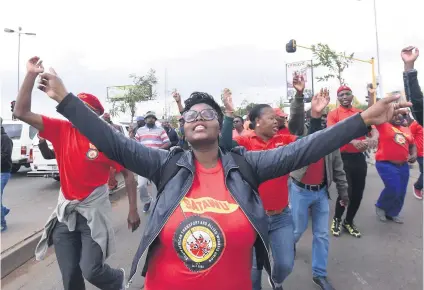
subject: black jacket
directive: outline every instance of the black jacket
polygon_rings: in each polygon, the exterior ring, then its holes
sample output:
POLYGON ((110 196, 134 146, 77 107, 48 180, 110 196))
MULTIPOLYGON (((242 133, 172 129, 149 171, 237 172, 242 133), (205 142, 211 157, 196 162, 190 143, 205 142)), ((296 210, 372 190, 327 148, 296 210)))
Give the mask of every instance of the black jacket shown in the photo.
POLYGON ((419 85, 417 77, 417 72, 415 69, 403 73, 404 85, 406 97, 408 101, 412 102, 412 112, 415 119, 423 127, 423 93, 419 85))
POLYGON ((164 127, 164 129, 166 132, 171 143, 171 147, 177 146, 179 142, 179 140, 178 136, 176 132, 173 128, 165 129, 164 127))
MULTIPOLYGON (((134 140, 117 133, 98 117, 77 98, 73 94, 69 94, 57 107, 57 111, 63 115, 102 152, 111 159, 116 161, 132 172, 152 180, 157 185, 160 179, 160 169, 175 152, 145 147, 134 140)), ((360 115, 358 114, 329 128, 303 138, 289 145, 266 151, 245 151, 242 147, 236 148, 239 154, 243 155, 256 173, 259 183, 285 175, 294 170, 298 169, 315 162, 353 139, 366 134, 367 129, 360 115)), ((140 259, 147 252, 147 258, 143 273, 148 272, 148 260, 157 244, 157 238, 168 219, 177 207, 192 185, 195 172, 194 158, 191 151, 186 151, 176 163, 181 169, 166 185, 154 205, 134 259, 129 276, 130 281, 137 270, 140 259)), ((224 170, 225 182, 227 188, 246 216, 258 234, 255 249, 262 254, 261 258, 265 259, 269 264, 269 255, 268 220, 259 197, 242 178, 237 165, 229 153, 220 150, 220 156, 224 170)), ((233 278, 229 272, 227 279, 233 278)))
POLYGON ((10 138, 5 131, 3 127, 1 127, 1 172, 3 173, 7 173, 11 172, 12 164, 12 159, 11 159, 13 147, 13 142, 10 138))

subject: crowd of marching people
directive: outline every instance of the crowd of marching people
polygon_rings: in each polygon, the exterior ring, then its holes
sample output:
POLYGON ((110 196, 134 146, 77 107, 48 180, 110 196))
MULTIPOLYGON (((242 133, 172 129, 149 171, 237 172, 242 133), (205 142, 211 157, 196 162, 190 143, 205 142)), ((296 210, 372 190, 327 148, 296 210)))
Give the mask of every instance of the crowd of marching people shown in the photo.
MULTIPOLYGON (((51 141, 54 150, 39 148, 50 158, 57 158, 61 178, 58 204, 48 221, 36 251, 36 259, 43 259, 49 246, 54 246, 65 289, 85 289, 85 280, 101 289, 126 289, 138 271, 145 277, 145 290, 175 289, 229 289, 261 289, 262 270, 266 271, 273 289, 282 290, 284 282, 293 270, 296 254, 296 245, 312 219, 312 279, 322 290, 334 289, 328 278, 329 233, 337 237, 344 231, 356 239, 363 235, 354 221, 360 207, 367 176, 366 150, 375 149, 376 168, 385 186, 375 204, 377 218, 383 222, 403 223, 400 213, 406 196, 409 178, 409 164, 418 161, 421 175, 413 186, 413 195, 422 200, 423 140, 422 121, 423 99, 414 65, 419 53, 417 48, 409 47, 402 50, 402 58, 405 64, 404 81, 408 102, 401 100, 400 95, 389 96, 361 111, 352 106, 354 94, 347 85, 340 86, 336 93, 339 106, 325 115, 325 110, 330 101, 330 92, 323 88, 312 98, 309 122, 305 121, 304 95, 305 83, 301 76, 295 75, 293 82, 296 94, 290 106, 290 119, 281 109, 262 104, 255 105, 246 116, 236 116, 230 89, 224 89, 221 98, 225 111, 209 93, 194 92, 184 101, 176 91, 173 96, 181 114, 175 130, 166 119, 159 127, 157 115, 151 111, 136 118, 137 125, 131 129, 130 139, 118 132, 96 96, 86 93, 74 94, 68 91, 60 78, 53 69, 46 71, 40 58, 34 57, 27 62, 27 73, 17 98, 14 113, 15 117, 39 129, 40 142, 51 141), (143 209, 149 216, 128 276, 123 269, 113 269, 105 261, 115 250, 114 232, 111 223, 112 210, 108 190, 116 187, 115 172, 123 172, 129 201, 128 228, 133 231, 139 227, 137 188, 143 209), (58 103, 57 110, 68 122, 31 112, 31 92, 38 78, 37 87, 58 103), (338 195, 332 220, 330 216, 329 188, 334 182, 338 195)), ((2 130, 2 194, 7 181, 3 182, 8 170, 7 139, 2 130)), ((7 210, 2 204, 2 231, 7 210)))

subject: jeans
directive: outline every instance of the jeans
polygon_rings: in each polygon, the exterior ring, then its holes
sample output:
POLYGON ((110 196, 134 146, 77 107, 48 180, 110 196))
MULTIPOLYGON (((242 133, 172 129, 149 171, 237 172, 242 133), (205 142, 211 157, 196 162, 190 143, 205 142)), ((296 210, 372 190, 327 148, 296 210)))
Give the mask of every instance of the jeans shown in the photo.
POLYGON ((297 243, 307 228, 309 215, 309 208, 311 208, 312 220, 312 230, 313 234, 312 249, 312 271, 314 277, 327 277, 328 250, 329 246, 329 228, 328 224, 329 218, 329 204, 327 186, 319 191, 310 191, 302 188, 291 182, 290 185, 290 201, 294 224, 294 234, 295 242, 297 243))
POLYGON ((409 167, 408 163, 401 165, 396 165, 389 162, 383 161, 376 161, 376 167, 378 172, 383 182, 385 187, 382 191, 378 200, 375 206, 385 211, 386 215, 390 217, 394 217, 398 216, 403 207, 404 201, 406 195, 407 187, 409 179, 409 167))
POLYGON ((7 208, 3 206, 2 200, 4 189, 6 185, 10 178, 11 174, 12 173, 1 173, 1 225, 4 226, 6 225, 5 215, 5 211, 7 211, 7 208))
MULTIPOLYGON (((294 266, 294 248, 293 221, 290 207, 286 207, 282 213, 268 217, 270 246, 272 257, 272 279, 276 286, 280 286, 292 271, 294 266)), ((254 250, 253 253, 253 259, 252 276, 253 290, 261 290, 261 277, 262 271, 256 268, 256 255, 254 250)))
MULTIPOLYGON (((360 206, 364 192, 367 173, 367 164, 365 156, 363 153, 342 153, 341 155, 343 162, 344 166, 344 170, 346 174, 346 178, 348 183, 348 193, 350 202, 349 203, 345 219, 349 224, 353 223, 353 220, 360 206)), ((336 203, 335 213, 334 218, 341 219, 346 207, 340 205, 340 197, 338 197, 336 203)))
MULTIPOLYGON (((148 179, 141 176, 138 176, 138 182, 140 199, 143 204, 148 203, 152 201, 152 197, 150 196, 148 192, 147 187, 149 181, 148 179)), ((152 192, 155 196, 157 189, 153 182, 152 185, 152 192)))
POLYGON ((63 284, 65 290, 85 290, 84 278, 99 289, 106 290, 118 290, 122 289, 124 276, 122 271, 112 268, 103 262, 103 254, 101 248, 91 237, 91 230, 87 224, 87 220, 81 215, 77 213, 76 227, 74 231, 70 232, 66 224, 57 222, 52 234, 52 239, 57 259, 62 276, 63 284))
POLYGON ((419 165, 420 175, 418 179, 414 185, 415 189, 422 190, 423 188, 423 157, 417 157, 417 161, 419 165))

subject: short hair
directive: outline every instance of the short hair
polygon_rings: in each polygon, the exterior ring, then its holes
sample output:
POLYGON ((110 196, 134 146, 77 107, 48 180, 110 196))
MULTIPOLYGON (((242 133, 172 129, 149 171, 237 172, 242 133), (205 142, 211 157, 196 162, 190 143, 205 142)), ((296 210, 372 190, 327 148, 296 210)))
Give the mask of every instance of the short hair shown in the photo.
POLYGON ((249 124, 249 128, 253 130, 255 129, 256 125, 256 118, 259 118, 263 113, 263 109, 268 108, 272 108, 270 105, 266 104, 257 104, 259 105, 255 105, 251 110, 249 114, 249 119, 251 123, 249 124))
POLYGON ((218 104, 210 94, 203 92, 193 92, 188 99, 186 99, 184 103, 185 105, 183 112, 185 112, 191 109, 194 105, 199 104, 206 104, 210 106, 216 111, 218 117, 218 121, 221 128, 223 120, 223 113, 219 105, 218 104))
POLYGON ((234 119, 235 120, 236 119, 240 119, 242 122, 243 124, 244 120, 241 116, 234 116, 233 120, 234 119))

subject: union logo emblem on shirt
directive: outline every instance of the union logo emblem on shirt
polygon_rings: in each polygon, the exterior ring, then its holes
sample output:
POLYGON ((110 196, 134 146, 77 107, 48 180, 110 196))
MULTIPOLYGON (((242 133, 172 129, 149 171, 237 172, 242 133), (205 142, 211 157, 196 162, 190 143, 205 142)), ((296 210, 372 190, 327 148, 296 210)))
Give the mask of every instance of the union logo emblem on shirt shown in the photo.
POLYGON ((89 143, 89 148, 91 148, 87 151, 86 155, 88 159, 92 160, 96 159, 99 155, 99 151, 98 150, 93 144, 89 143))
POLYGON ((206 270, 215 265, 223 253, 225 245, 225 237, 223 232, 216 222, 209 217, 191 216, 184 220, 175 231, 173 241, 174 247, 179 257, 190 271, 197 272, 206 270))
POLYGON ((394 137, 395 142, 400 145, 404 145, 406 143, 406 139, 404 135, 401 133, 396 133, 394 137))

